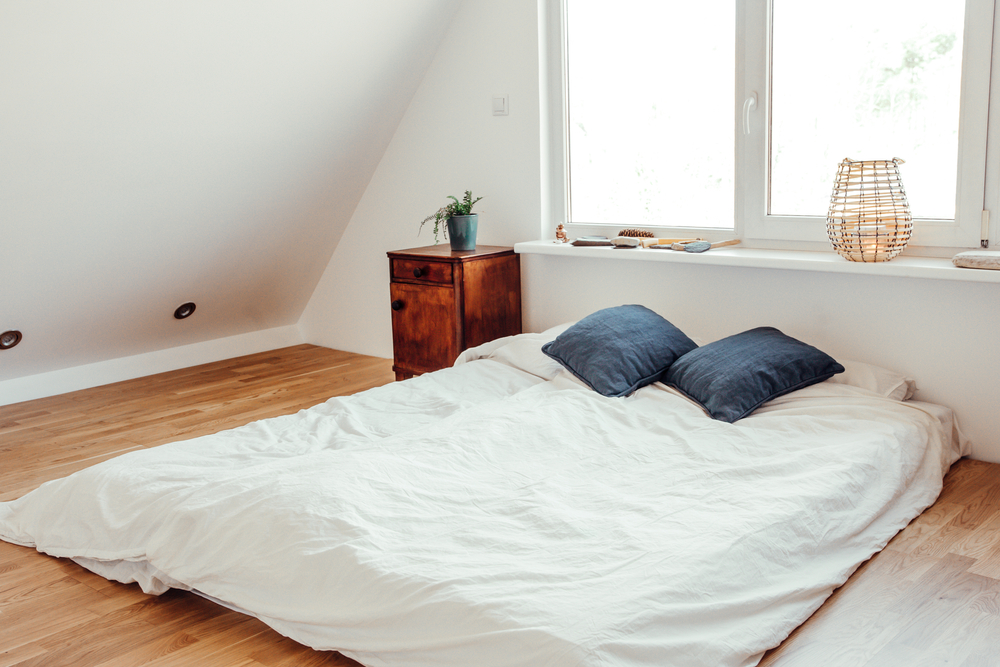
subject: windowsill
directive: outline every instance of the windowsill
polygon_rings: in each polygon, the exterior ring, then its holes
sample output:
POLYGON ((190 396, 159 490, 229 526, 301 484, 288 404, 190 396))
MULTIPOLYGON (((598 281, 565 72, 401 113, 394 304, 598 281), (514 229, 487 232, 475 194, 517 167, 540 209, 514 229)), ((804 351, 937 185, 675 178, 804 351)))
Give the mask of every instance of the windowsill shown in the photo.
POLYGON ((722 247, 699 253, 644 248, 624 249, 596 246, 573 246, 568 243, 556 243, 550 239, 517 243, 514 247, 515 253, 616 260, 665 262, 748 267, 917 278, 1000 283, 1000 270, 991 270, 960 268, 953 265, 950 259, 922 257, 899 256, 888 262, 871 263, 851 262, 832 251, 822 252, 791 250, 776 250, 722 247))

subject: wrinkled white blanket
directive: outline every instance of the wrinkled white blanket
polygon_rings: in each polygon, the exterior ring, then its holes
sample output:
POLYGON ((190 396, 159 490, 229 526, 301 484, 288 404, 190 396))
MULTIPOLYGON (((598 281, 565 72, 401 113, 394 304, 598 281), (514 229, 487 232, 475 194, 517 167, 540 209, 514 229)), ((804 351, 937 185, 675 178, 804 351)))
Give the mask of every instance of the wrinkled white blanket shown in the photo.
POLYGON ((607 399, 587 389, 537 350, 547 337, 527 334, 467 352, 454 368, 322 404, 306 411, 206 437, 127 454, 43 486, 17 501, 0 504, 0 538, 72 559, 101 574, 158 593, 171 586, 190 589, 257 616, 285 635, 319 649, 337 649, 366 665, 435 666, 750 666, 808 617, 851 572, 937 497, 944 472, 962 452, 950 409, 883 398, 852 386, 825 382, 777 399, 734 425, 711 420, 692 402, 657 382, 624 399, 607 399))

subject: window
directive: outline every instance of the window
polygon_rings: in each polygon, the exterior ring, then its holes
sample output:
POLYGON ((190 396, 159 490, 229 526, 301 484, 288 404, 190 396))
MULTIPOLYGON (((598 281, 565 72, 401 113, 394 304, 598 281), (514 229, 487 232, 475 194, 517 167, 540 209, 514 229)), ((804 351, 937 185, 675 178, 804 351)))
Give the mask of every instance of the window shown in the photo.
POLYGON ((912 246, 978 246, 986 191, 986 154, 994 0, 941 1, 937 0, 842 0, 834 5, 796 0, 705 0, 699 3, 628 0, 612 5, 601 0, 561 0, 564 38, 566 217, 570 222, 728 230, 748 239, 826 242, 825 217, 837 164, 843 159, 905 159, 901 172, 916 222, 912 246))
POLYGON ((732 2, 622 2, 567 0, 570 194, 573 222, 612 222, 627 225, 663 225, 732 228, 734 216, 734 161, 732 120, 735 85, 735 40, 718 38, 735 34, 735 8, 732 2), (664 25, 691 26, 684 30, 670 30, 670 39, 664 39, 664 25))
POLYGON ((964 7, 961 2, 927 2, 916 11, 899 11, 899 4, 864 0, 841 0, 835 11, 826 12, 817 26, 815 5, 794 0, 773 0, 771 67, 770 213, 780 215, 815 215, 830 194, 833 166, 847 156, 906 157, 905 180, 914 217, 954 220, 957 171, 964 7))

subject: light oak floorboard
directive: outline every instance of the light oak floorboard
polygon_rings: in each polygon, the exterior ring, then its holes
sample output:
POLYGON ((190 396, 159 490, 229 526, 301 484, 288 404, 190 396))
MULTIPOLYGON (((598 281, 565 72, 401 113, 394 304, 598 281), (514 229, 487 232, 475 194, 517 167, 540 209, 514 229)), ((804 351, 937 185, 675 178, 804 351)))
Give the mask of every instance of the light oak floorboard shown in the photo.
POLYGON ((893 538, 884 550, 862 565, 805 623, 794 631, 780 646, 766 653, 760 667, 895 667, 1000 665, 1000 465, 961 459, 948 473, 940 499, 893 538))
MULTIPOLYGON (((308 408, 334 396, 352 394, 393 381, 392 361, 307 345, 302 345, 8 406, 0 406, 0 501, 10 501, 46 482, 132 450, 199 436, 308 408)), ((31 549, 0 542, 0 667, 345 667, 359 664, 333 651, 315 651, 282 636, 255 618, 231 611, 188 592, 172 591, 157 598, 143 594, 137 585, 124 585, 104 579, 65 559, 50 558, 31 549)))
MULTIPOLYGON (((977 667, 1000 664, 1000 465, 964 460, 952 467, 939 500, 895 537, 882 552, 867 562, 782 644, 764 655, 762 667, 871 667, 951 665, 977 667)), ((306 345, 301 345, 0 408, 0 500, 13 500, 43 483, 136 448, 149 447, 206 434, 310 407, 332 396, 354 393, 392 381, 391 361, 306 345)), ((335 652, 314 651, 276 633, 257 619, 225 609, 190 593, 173 591, 158 597, 144 595, 136 586, 107 581, 67 560, 53 558, 0 541, 0 667, 190 667, 344 667, 359 664, 335 652)))

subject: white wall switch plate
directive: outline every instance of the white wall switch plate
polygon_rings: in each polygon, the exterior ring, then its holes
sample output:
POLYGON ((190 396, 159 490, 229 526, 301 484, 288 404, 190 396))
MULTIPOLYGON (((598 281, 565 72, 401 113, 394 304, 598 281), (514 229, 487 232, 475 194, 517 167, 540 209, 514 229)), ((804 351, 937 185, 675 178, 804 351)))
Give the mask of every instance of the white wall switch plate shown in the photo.
POLYGON ((493 95, 492 102, 493 115, 498 116, 504 116, 509 115, 509 95, 493 95))

